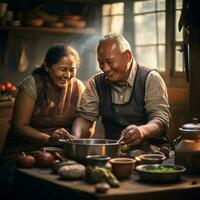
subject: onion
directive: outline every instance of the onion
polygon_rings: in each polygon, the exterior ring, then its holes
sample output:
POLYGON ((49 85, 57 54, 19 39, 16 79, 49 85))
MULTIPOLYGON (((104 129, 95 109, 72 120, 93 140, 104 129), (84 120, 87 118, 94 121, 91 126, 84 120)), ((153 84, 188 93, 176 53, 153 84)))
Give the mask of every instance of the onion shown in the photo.
POLYGON ((40 152, 35 156, 36 162, 36 166, 41 168, 50 167, 51 167, 54 161, 54 157, 49 153, 44 150, 40 152))
POLYGON ((33 156, 29 155, 27 155, 23 152, 22 151, 22 155, 19 156, 17 160, 17 166, 23 168, 32 168, 35 164, 35 158, 33 156))

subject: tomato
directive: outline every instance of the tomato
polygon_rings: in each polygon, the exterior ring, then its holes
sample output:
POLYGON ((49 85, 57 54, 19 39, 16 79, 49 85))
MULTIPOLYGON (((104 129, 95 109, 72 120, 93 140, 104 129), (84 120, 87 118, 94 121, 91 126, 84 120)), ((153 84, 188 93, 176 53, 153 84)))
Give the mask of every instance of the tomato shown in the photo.
POLYGON ((0 84, 0 91, 2 91, 6 90, 6 86, 4 84, 0 84))
POLYGON ((7 89, 10 91, 16 91, 16 89, 17 89, 15 85, 13 85, 7 89))
POLYGON ((7 81, 4 83, 6 87, 6 90, 9 90, 10 87, 12 87, 12 85, 10 81, 7 81))

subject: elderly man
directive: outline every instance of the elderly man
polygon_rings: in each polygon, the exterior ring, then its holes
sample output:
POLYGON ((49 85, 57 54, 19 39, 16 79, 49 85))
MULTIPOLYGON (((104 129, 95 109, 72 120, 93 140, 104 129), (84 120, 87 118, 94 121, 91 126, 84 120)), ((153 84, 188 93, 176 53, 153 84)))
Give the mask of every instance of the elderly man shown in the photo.
POLYGON ((105 130, 105 137, 109 139, 119 139, 122 135, 126 144, 138 145, 144 140, 150 141, 150 143, 158 145, 166 141, 166 134, 169 124, 169 116, 170 118, 168 99, 166 86, 163 80, 156 70, 140 66, 135 60, 132 54, 130 46, 126 39, 121 34, 111 33, 102 38, 99 42, 97 49, 97 55, 99 66, 102 71, 102 73, 97 74, 88 80, 85 92, 83 93, 80 105, 77 110, 77 117, 73 126, 73 133, 78 137, 92 137, 94 126, 94 122, 101 116, 103 125, 105 130))

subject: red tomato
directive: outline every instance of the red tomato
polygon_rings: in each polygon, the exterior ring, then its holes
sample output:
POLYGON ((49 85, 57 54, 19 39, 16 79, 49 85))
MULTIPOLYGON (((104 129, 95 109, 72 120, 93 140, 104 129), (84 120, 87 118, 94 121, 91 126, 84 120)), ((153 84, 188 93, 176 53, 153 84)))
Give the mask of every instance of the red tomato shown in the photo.
POLYGON ((0 84, 0 91, 2 91, 6 90, 6 86, 4 84, 0 84))
POLYGON ((7 89, 10 91, 16 91, 16 87, 17 86, 13 85, 7 89))
POLYGON ((10 87, 12 87, 12 85, 10 81, 7 81, 4 83, 6 87, 6 90, 9 90, 10 87))

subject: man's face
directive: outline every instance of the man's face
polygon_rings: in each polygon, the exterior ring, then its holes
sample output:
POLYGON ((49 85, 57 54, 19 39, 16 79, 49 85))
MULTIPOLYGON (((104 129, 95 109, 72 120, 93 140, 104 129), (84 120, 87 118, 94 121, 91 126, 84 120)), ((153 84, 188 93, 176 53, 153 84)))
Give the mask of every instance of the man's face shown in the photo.
POLYGON ((128 51, 122 52, 120 50, 117 44, 114 40, 106 40, 102 42, 101 42, 98 47, 97 50, 97 57, 100 69, 103 71, 106 76, 108 80, 116 84, 120 85, 126 83, 129 73, 129 62, 130 60, 128 58, 130 55, 128 51))

